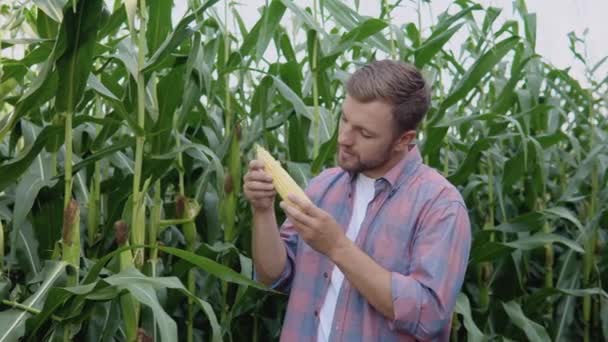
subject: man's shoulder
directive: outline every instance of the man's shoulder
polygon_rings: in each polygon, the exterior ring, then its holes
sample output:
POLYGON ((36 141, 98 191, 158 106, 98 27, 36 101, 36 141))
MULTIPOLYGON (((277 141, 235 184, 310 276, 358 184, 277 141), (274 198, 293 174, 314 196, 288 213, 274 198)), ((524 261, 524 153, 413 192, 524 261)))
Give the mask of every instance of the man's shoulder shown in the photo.
POLYGON ((435 169, 425 164, 422 164, 417 175, 419 184, 424 187, 430 197, 437 200, 449 202, 458 202, 464 205, 465 203, 460 192, 457 187, 452 184, 448 179, 435 169))

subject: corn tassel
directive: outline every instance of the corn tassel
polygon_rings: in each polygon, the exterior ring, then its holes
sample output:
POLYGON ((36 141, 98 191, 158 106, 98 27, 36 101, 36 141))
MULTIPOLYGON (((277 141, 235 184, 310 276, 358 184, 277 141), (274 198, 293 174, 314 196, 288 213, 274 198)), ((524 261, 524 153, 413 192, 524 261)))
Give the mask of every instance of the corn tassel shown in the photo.
POLYGON ((293 205, 296 205, 289 200, 287 195, 292 194, 305 201, 311 204, 311 201, 305 193, 281 165, 278 161, 273 158, 271 154, 262 147, 256 144, 256 158, 264 163, 265 171, 271 175, 273 184, 277 192, 283 200, 293 205))

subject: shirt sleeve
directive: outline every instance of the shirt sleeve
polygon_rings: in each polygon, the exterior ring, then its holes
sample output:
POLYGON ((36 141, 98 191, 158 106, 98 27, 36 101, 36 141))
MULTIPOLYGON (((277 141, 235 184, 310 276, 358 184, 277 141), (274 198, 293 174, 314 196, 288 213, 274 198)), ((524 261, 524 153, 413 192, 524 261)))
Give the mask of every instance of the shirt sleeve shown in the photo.
POLYGON ((278 278, 270 287, 272 289, 287 293, 290 291, 293 278, 295 273, 297 248, 299 237, 292 224, 289 220, 286 220, 280 228, 280 235, 286 250, 286 262, 283 270, 278 278))
POLYGON ((422 217, 419 227, 412 243, 412 260, 408 275, 395 272, 391 272, 391 290, 393 303, 394 319, 389 323, 390 329, 400 331, 412 335, 421 340, 431 340, 441 333, 445 326, 449 324, 458 294, 463 283, 470 250, 471 242, 470 222, 466 208, 460 201, 443 201, 434 205, 422 217))

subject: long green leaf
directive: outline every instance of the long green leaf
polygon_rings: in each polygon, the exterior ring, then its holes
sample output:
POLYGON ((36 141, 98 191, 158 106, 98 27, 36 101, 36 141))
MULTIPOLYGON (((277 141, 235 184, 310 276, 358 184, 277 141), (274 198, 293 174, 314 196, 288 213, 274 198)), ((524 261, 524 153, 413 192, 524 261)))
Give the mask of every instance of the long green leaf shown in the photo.
POLYGON ((261 290, 274 292, 263 285, 250 279, 231 269, 212 260, 195 254, 191 252, 171 247, 159 247, 159 250, 176 256, 187 261, 192 264, 199 267, 210 274, 222 280, 246 286, 250 286, 261 290))
POLYGON ((67 6, 65 12, 59 35, 59 40, 65 40, 66 47, 64 53, 57 59, 56 66, 59 76, 59 80, 55 105, 56 109, 60 112, 74 112, 77 104, 80 100, 84 92, 87 80, 93 64, 94 49, 96 44, 97 34, 100 24, 100 18, 99 13, 101 12, 103 0, 90 0, 79 2, 79 6, 76 12, 67 6))
POLYGON ((551 341, 544 327, 526 317, 519 304, 512 301, 502 304, 505 311, 513 323, 523 331, 526 335, 530 341, 544 341, 548 342, 551 341))
MULTIPOLYGON (((25 311, 14 309, 0 312, 0 342, 16 341, 24 335, 25 331, 25 320, 32 315, 25 311)), ((67 263, 60 261, 50 263, 45 266, 44 273, 44 281, 33 295, 22 304, 35 309, 41 308, 49 290, 64 274, 67 263)))
POLYGON ((478 86, 478 84, 484 76, 488 74, 503 58, 510 51, 519 43, 520 39, 514 36, 515 37, 510 37, 498 43, 477 60, 466 73, 458 82, 454 87, 454 89, 441 104, 440 111, 441 112, 465 97, 471 90, 478 86))

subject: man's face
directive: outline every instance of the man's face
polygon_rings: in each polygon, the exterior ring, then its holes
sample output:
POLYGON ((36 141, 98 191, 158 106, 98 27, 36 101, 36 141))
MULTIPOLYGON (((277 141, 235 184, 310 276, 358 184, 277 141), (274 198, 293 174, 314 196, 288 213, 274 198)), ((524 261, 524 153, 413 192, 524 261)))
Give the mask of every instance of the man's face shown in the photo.
MULTIPOLYGON (((338 142, 338 163, 344 170, 354 172, 362 172, 371 177, 376 178, 381 176, 393 166, 400 159, 398 145, 402 146, 405 141, 403 135, 395 138, 394 121, 391 111, 391 105, 378 101, 363 103, 347 95, 342 106, 342 115, 340 120, 338 142)), ((405 139, 410 141, 409 134, 405 139)))

